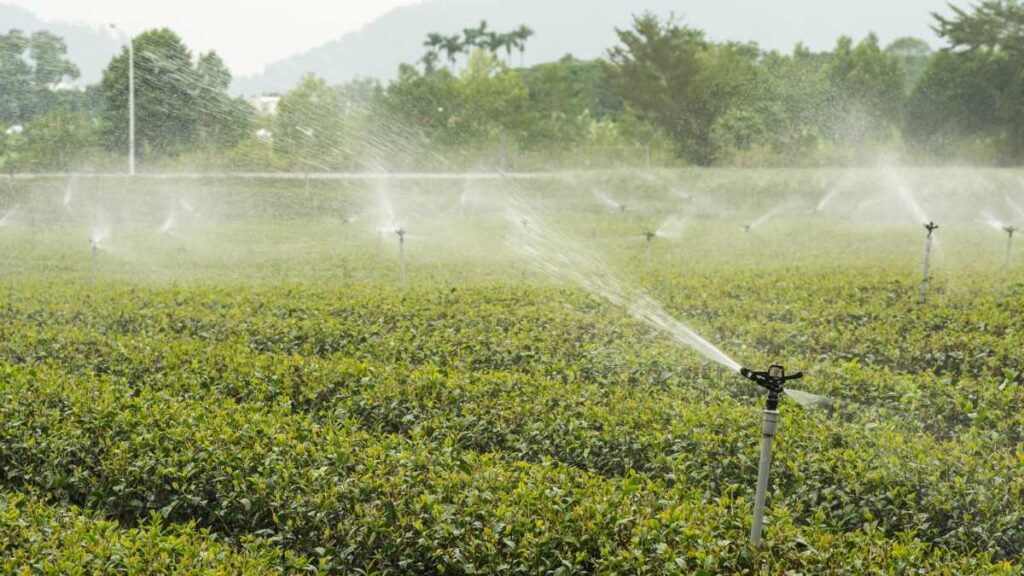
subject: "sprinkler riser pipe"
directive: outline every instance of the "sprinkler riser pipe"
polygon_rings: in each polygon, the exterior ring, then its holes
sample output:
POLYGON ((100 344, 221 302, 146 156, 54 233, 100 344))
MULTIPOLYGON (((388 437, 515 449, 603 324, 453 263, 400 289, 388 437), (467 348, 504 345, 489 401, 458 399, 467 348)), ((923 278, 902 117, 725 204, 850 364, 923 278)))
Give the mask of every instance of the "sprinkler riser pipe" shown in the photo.
POLYGON ((929 231, 926 242, 925 254, 924 259, 922 277, 918 300, 918 304, 925 304, 927 297, 927 287, 930 271, 930 259, 932 251, 934 238, 932 229, 929 231))
POLYGON ((404 255, 404 238, 400 238, 400 284, 402 289, 405 290, 406 280, 405 258, 404 255))
POLYGON ((753 515, 753 519, 750 536, 751 547, 758 548, 762 545, 763 519, 772 458, 772 448, 778 425, 779 415, 778 410, 767 409, 763 410, 762 428, 762 440, 753 515))
POLYGON ((1005 261, 1004 265, 1004 269, 1009 269, 1011 264, 1013 239, 1016 230, 1011 228, 1007 230, 1008 234, 1008 239, 1007 244, 1005 261))

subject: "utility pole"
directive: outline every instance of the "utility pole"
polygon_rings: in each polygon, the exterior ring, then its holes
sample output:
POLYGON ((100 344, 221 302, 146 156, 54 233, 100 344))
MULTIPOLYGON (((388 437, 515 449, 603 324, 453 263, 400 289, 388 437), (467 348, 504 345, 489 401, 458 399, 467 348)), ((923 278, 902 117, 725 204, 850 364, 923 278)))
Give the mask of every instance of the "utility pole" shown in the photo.
MULTIPOLYGON (((135 92, 134 69, 134 39, 129 35, 128 46, 128 79, 129 85, 128 89, 129 95, 129 147, 128 158, 129 176, 135 176, 136 172, 135 119, 135 92)), ((110 24, 110 27, 115 30, 121 30, 114 24, 110 24)))

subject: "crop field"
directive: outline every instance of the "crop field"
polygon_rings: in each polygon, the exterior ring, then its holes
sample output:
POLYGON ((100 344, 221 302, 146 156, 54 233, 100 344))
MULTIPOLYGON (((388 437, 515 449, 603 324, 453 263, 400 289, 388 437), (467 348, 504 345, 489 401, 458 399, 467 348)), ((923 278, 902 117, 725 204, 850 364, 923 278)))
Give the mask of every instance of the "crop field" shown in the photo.
POLYGON ((347 574, 1021 574, 1024 535, 1024 253, 1000 227, 1024 222, 1024 173, 1006 170, 879 170, 681 170, 491 178, 324 180, 48 177, 0 182, 0 565, 13 573, 347 574), (795 387, 826 398, 803 404, 784 398, 774 451, 763 547, 748 544, 765 400, 759 389, 692 341, 687 327, 739 364, 760 370, 775 362, 807 374, 795 387), (918 303, 927 220, 938 222, 925 303, 918 303))

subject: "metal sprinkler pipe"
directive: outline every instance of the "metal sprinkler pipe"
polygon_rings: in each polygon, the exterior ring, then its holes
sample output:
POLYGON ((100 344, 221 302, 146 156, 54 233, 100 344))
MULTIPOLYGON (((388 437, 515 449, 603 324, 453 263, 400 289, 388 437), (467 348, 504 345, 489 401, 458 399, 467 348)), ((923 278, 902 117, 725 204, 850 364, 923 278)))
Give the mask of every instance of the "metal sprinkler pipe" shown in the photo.
POLYGON ((1008 235, 1005 261, 1004 266, 1004 270, 1008 270, 1010 268, 1011 262, 1013 238, 1015 233, 1019 231, 1019 227, 1007 225, 1003 229, 1008 235))
POLYGON ((399 239, 400 263, 400 285, 403 291, 404 291, 406 284, 406 275, 404 251, 404 243, 407 232, 404 228, 400 228, 394 231, 399 239))
POLYGON ((786 376, 784 367, 772 364, 767 371, 757 372, 741 367, 740 374, 768 391, 768 395, 762 421, 762 441, 750 538, 751 547, 758 548, 762 545, 763 519, 772 455, 772 448, 779 421, 779 408, 781 397, 785 392, 785 385, 787 381, 803 378, 802 371, 786 376))
POLYGON ((927 222, 923 225, 927 233, 926 244, 921 284, 918 299, 918 304, 925 304, 927 296, 927 286, 929 278, 930 268, 930 260, 934 238, 934 232, 940 227, 933 222, 927 222))

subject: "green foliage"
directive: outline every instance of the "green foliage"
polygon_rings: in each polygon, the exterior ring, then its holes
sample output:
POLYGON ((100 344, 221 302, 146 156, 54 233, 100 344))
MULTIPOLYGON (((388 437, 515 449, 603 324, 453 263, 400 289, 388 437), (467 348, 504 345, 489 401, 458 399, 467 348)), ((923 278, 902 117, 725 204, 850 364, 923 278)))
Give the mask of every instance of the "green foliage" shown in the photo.
POLYGON ((283 96, 278 105, 278 112, 274 125, 274 150, 298 170, 317 171, 343 168, 351 165, 351 159, 345 148, 345 126, 342 101, 337 91, 327 85, 326 81, 313 75, 306 75, 294 89, 283 96))
POLYGON ((980 157, 986 161, 1018 162, 1024 152, 1024 115, 1019 104, 1024 88, 1024 34, 1020 25, 1024 18, 1024 8, 1016 0, 986 0, 969 11, 954 6, 952 19, 937 15, 938 33, 948 42, 948 48, 933 59, 912 96, 908 111, 908 134, 918 147, 946 158, 980 157))
POLYGON ((885 48, 885 53, 898 61, 905 75, 905 93, 910 94, 924 73, 934 53, 930 45, 921 39, 910 37, 904 37, 894 41, 885 48))
POLYGON ((384 93, 378 110, 385 133, 396 124, 401 130, 396 139, 412 148, 410 157, 423 153, 436 154, 448 151, 469 156, 490 151, 499 155, 523 136, 528 128, 528 111, 529 99, 526 87, 518 73, 509 69, 490 52, 478 50, 471 54, 465 70, 457 77, 445 70, 423 75, 412 66, 403 66, 397 81, 391 84, 384 93))
POLYGON ((21 129, 24 128, 18 125, 9 128, 0 135, 0 167, 6 175, 12 176, 16 172, 24 168, 27 164, 24 155, 26 144, 26 139, 21 129))
POLYGON ((28 37, 18 30, 12 30, 5 34, 0 34, 0 124, 24 124, 35 117, 57 109, 70 95, 59 89, 62 83, 79 78, 79 69, 67 59, 67 50, 63 39, 47 31, 39 31, 28 37))
POLYGON ((852 146, 888 141, 895 132, 902 111, 905 86, 905 74, 898 60, 882 50, 875 35, 871 34, 855 46, 850 38, 841 38, 831 56, 826 69, 835 97, 833 104, 833 136, 838 143, 852 146))
MULTIPOLYGON (((798 211, 751 242, 736 235, 741 219, 793 195, 812 205, 842 172, 691 170, 683 172, 609 173, 576 181, 390 183, 396 206, 426 213, 410 226, 424 237, 408 241, 410 287, 394 289, 396 248, 376 236, 373 223, 324 221, 371 205, 372 188, 362 184, 220 179, 209 181, 102 179, 81 187, 69 206, 90 204, 89 188, 134 218, 118 227, 91 283, 85 225, 48 226, 66 219, 64 179, 20 181, 0 198, 36 220, 38 228, 4 227, 0 239, 6 280, 0 290, 0 567, 32 557, 57 572, 107 563, 128 572, 138 565, 227 572, 432 573, 1021 574, 1024 437, 1024 284, 1017 268, 995 280, 991 231, 943 226, 944 268, 965 266, 936 281, 939 292, 926 308, 914 305, 919 230, 851 227, 798 211), (746 544, 758 444, 759 397, 749 385, 580 289, 523 273, 517 258, 502 249, 507 235, 500 218, 455 204, 467 188, 492 199, 510 187, 557 211, 566 234, 585 236, 628 276, 708 337, 758 365, 775 358, 808 368, 810 390, 839 399, 833 411, 807 411, 785 404, 770 495, 766 549, 756 554, 746 544), (680 206, 670 191, 680 185, 743 211, 733 220, 697 219, 685 241, 644 244, 635 236, 680 206), (203 224, 181 229, 184 239, 155 234, 147 220, 166 216, 165 200, 188 192, 202 199, 203 224), (608 214, 590 196, 593 186, 607 186, 630 210, 608 214)), ((926 181, 939 187, 951 174, 942 171, 926 181)))
MULTIPOLYGON (((142 160, 178 155, 194 147, 228 148, 249 134, 250 109, 242 101, 229 98, 226 93, 231 78, 230 73, 215 52, 200 56, 194 64, 192 54, 175 33, 168 29, 147 31, 132 39, 135 55, 135 100, 137 153, 142 160)), ((129 101, 129 51, 126 47, 108 66, 102 79, 103 139, 108 149, 121 151, 128 149, 129 101)))
POLYGON ((240 547, 233 547, 211 537, 208 531, 198 529, 193 525, 167 525, 156 515, 137 528, 123 529, 117 524, 73 507, 68 509, 46 506, 37 499, 17 493, 0 493, 0 570, 9 573, 74 574, 104 573, 177 575, 196 574, 232 575, 241 574, 260 575, 299 571, 304 563, 253 540, 240 547))
POLYGON ((616 30, 621 44, 610 51, 609 57, 613 65, 612 77, 621 94, 634 108, 640 117, 661 127, 680 148, 681 152, 700 164, 708 164, 714 160, 710 142, 712 125, 715 119, 707 101, 701 101, 699 78, 702 71, 701 53, 707 46, 702 33, 673 21, 662 23, 652 13, 635 18, 633 30, 616 30))

